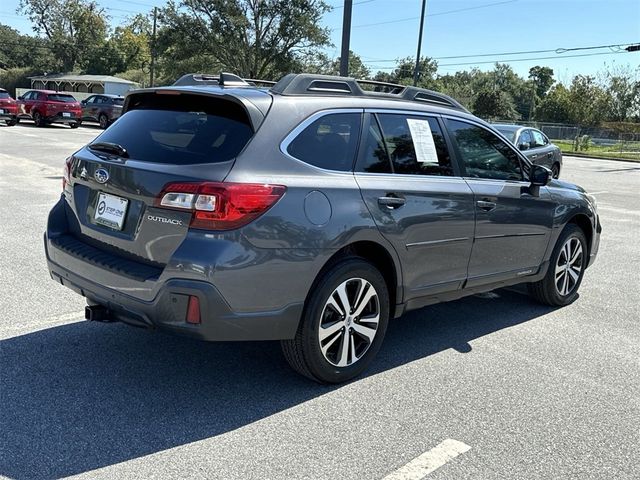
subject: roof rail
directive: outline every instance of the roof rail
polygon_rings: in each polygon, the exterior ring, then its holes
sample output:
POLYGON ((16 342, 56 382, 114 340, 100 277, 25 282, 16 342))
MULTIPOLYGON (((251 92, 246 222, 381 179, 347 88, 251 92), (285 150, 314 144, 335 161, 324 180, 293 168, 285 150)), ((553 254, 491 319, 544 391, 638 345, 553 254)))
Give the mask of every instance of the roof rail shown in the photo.
POLYGON ((212 85, 232 87, 242 87, 263 85, 266 86, 272 86, 276 84, 276 82, 256 79, 244 79, 234 74, 222 72, 220 75, 204 74, 188 74, 184 75, 174 82, 173 86, 187 86, 208 85, 212 85))
POLYGON ((289 74, 284 77, 271 88, 271 92, 287 95, 321 94, 330 95, 367 96, 374 96, 412 101, 424 102, 458 110, 467 111, 460 103, 447 95, 427 89, 371 80, 361 80, 345 77, 309 74, 289 74), (373 87, 373 90, 365 89, 361 87, 373 87))

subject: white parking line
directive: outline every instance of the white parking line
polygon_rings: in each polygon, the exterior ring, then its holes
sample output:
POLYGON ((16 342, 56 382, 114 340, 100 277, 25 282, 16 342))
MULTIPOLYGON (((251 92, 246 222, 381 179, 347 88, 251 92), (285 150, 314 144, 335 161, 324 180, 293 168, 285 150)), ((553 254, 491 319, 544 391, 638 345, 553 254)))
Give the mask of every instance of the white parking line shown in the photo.
POLYGON ((420 455, 407 464, 386 476, 383 480, 419 480, 428 475, 459 455, 468 451, 471 447, 462 442, 452 439, 446 439, 432 449, 420 455))

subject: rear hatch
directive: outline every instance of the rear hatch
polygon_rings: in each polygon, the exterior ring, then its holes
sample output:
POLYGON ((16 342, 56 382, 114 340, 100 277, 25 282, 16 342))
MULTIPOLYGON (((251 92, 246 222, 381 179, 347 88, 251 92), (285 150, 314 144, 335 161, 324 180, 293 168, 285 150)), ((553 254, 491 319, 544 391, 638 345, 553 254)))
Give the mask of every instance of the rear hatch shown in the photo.
POLYGON ((17 109, 17 104, 15 100, 11 98, 8 92, 4 91, 5 90, 0 90, 0 114, 15 114, 17 109))
POLYGON ((47 94, 46 111, 46 115, 51 117, 58 115, 62 117, 76 117, 81 115, 81 107, 79 103, 72 95, 60 93, 47 94))
POLYGON ((111 119, 115 119, 119 117, 121 115, 123 107, 124 102, 124 98, 115 98, 112 100, 111 107, 111 116, 110 114, 111 119))
MULTIPOLYGON (((260 113, 253 103, 231 95, 196 94, 171 90, 150 90, 129 94, 122 118, 76 154, 68 162, 69 182, 65 187, 66 200, 78 221, 74 234, 82 240, 94 246, 131 259, 164 266, 187 235, 192 213, 159 206, 164 187, 170 183, 211 182, 221 182, 229 173, 236 157, 250 141, 257 126, 251 119, 260 118, 260 113)), ((262 102, 271 102, 271 96, 266 94, 262 102)))

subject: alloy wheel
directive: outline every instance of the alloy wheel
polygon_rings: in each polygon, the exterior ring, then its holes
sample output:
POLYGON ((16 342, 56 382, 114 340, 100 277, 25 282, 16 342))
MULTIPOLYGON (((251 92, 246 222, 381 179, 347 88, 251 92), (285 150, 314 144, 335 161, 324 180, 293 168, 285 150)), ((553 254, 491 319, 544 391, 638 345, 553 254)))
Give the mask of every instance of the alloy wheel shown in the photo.
POLYGON ((563 246, 558 257, 555 268, 555 283, 558 293, 563 296, 566 296, 573 292, 577 285, 583 268, 583 249, 582 244, 578 238, 574 237, 570 237, 563 246))
POLYGON ((346 367, 352 365, 362 358, 373 342, 377 332, 380 319, 380 304, 378 294, 373 285, 363 278, 351 278, 341 283, 328 298, 322 311, 319 325, 318 338, 322 354, 327 361, 336 367, 346 367))

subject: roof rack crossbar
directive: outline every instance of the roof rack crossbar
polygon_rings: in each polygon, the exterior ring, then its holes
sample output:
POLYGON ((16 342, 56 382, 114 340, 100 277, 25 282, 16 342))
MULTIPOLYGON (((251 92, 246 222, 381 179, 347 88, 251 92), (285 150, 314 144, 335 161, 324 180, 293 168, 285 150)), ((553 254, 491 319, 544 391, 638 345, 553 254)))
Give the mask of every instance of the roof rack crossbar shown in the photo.
POLYGON ((268 86, 272 86, 276 84, 276 82, 258 79, 244 79, 234 74, 223 72, 218 75, 199 73, 188 74, 184 75, 174 82, 173 86, 181 86, 216 85, 230 87, 238 87, 257 86, 258 84, 268 86))

